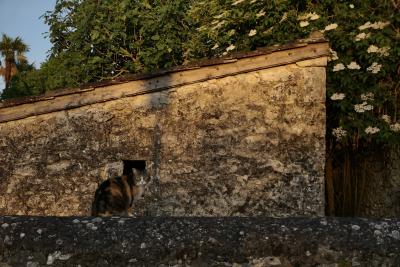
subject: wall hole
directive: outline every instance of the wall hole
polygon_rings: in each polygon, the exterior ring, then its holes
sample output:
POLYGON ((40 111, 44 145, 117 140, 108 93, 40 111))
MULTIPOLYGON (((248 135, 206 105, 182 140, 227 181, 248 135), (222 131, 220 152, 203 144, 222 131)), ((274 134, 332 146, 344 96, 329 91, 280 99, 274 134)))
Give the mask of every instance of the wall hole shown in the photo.
POLYGON ((135 168, 141 171, 141 172, 145 172, 146 166, 146 161, 144 160, 123 160, 123 175, 128 175, 126 176, 132 175, 132 168, 135 168))

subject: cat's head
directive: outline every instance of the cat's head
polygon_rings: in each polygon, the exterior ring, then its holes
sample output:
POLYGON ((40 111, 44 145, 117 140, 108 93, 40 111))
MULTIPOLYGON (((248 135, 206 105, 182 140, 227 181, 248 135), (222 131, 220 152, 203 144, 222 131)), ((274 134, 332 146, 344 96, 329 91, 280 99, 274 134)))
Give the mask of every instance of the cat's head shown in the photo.
POLYGON ((154 177, 159 177, 156 175, 156 171, 154 167, 154 163, 153 162, 149 162, 149 163, 144 170, 139 169, 135 168, 132 168, 132 173, 136 185, 145 185, 149 183, 153 180, 154 177))
POLYGON ((146 180, 147 174, 146 176, 146 171, 144 171, 134 168, 132 168, 132 172, 136 185, 145 185, 147 183, 146 180))

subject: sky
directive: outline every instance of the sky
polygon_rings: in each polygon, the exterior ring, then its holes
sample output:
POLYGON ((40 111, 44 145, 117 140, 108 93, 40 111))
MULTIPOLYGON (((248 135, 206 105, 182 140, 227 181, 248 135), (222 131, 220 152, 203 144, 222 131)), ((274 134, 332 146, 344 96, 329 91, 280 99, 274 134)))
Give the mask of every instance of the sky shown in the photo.
MULTIPOLYGON (((45 25, 43 18, 39 18, 47 11, 53 10, 56 0, 0 0, 0 34, 4 33, 14 38, 18 36, 30 47, 30 51, 26 55, 30 63, 34 63, 36 67, 39 67, 42 62, 47 58, 47 52, 51 46, 49 39, 44 37, 47 35, 45 33, 49 30, 47 25, 45 25)), ((5 87, 2 77, 0 80, 0 90, 5 87)))

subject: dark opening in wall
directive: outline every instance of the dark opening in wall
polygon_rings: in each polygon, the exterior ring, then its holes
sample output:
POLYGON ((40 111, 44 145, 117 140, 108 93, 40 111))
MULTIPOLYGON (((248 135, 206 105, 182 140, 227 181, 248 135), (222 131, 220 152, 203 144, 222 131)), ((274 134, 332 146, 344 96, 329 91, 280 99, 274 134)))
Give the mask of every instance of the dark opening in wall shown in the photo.
POLYGON ((123 160, 123 175, 131 175, 132 173, 132 168, 135 168, 141 171, 142 172, 144 172, 146 168, 146 161, 144 160, 123 160))

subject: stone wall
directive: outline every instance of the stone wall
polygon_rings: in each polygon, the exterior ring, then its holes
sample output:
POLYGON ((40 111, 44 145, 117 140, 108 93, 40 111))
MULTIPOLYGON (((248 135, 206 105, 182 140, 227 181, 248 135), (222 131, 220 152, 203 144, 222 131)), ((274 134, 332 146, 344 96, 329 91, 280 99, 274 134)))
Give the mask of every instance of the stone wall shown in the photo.
POLYGON ((348 150, 335 153, 332 158, 332 171, 335 198, 335 216, 353 216, 371 218, 400 218, 400 145, 391 145, 393 146, 374 147, 374 149, 359 149, 355 151, 348 150))
POLYGON ((0 217, 0 266, 155 266, 195 267, 208 266, 256 267, 279 266, 283 267, 308 266, 352 266, 391 267, 400 266, 400 220, 371 220, 352 218, 287 218, 283 219, 261 218, 133 218, 105 218, 81 217, 77 218, 31 217, 0 217))
POLYGON ((365 175, 365 184, 364 194, 361 195, 361 199, 359 203, 358 216, 380 218, 394 217, 399 218, 400 216, 400 147, 395 145, 394 147, 386 148, 379 152, 376 152, 368 157, 365 157, 366 164, 365 175))
POLYGON ((324 43, 313 46, 303 45, 311 55, 294 49, 225 62, 209 67, 163 75, 154 80, 139 80, 57 96, 45 97, 26 103, 0 106, 0 179, 0 214, 37 215, 88 215, 95 190, 99 183, 106 178, 103 170, 110 169, 121 170, 122 160, 145 160, 148 165, 153 163, 153 179, 143 200, 139 201, 135 209, 136 215, 190 215, 214 216, 257 215, 279 216, 296 215, 324 215, 325 109, 325 69, 328 46, 324 43), (149 91, 129 93, 133 89, 146 83, 149 91), (283 53, 292 60, 280 63, 283 53), (49 112, 62 102, 63 108, 49 112), (188 77, 198 77, 196 81, 187 82, 188 77), (163 86, 155 88, 160 80, 163 86), (263 66, 264 62, 270 62, 268 66, 263 66))

